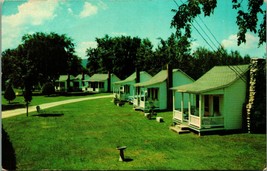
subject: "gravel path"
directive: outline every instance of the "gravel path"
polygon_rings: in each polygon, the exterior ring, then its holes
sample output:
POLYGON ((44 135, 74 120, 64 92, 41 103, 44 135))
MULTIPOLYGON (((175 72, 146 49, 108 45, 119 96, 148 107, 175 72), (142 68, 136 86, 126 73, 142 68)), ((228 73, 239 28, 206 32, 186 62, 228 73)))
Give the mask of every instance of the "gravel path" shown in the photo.
MULTIPOLYGON (((91 100, 103 98, 110 98, 114 96, 112 95, 109 95, 105 96, 89 97, 74 99, 65 100, 56 102, 47 103, 39 105, 41 109, 45 109, 65 104, 78 102, 86 100, 91 100)), ((6 118, 16 116, 22 114, 26 114, 26 108, 19 108, 21 109, 16 109, 12 110, 2 111, 2 118, 6 118)), ((36 110, 36 106, 30 106, 29 108, 29 112, 37 111, 36 110)))

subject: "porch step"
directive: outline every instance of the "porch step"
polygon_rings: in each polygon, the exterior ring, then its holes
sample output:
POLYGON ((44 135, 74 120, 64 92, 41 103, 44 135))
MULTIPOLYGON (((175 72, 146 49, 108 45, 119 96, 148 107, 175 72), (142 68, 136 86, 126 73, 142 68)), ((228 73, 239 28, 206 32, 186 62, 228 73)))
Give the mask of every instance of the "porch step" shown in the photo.
POLYGON ((181 124, 179 124, 175 126, 179 127, 181 130, 189 130, 189 126, 187 125, 181 124))
POLYGON ((188 133, 190 133, 189 127, 187 126, 181 125, 183 126, 179 125, 174 125, 176 126, 171 126, 170 129, 171 130, 179 134, 188 133))

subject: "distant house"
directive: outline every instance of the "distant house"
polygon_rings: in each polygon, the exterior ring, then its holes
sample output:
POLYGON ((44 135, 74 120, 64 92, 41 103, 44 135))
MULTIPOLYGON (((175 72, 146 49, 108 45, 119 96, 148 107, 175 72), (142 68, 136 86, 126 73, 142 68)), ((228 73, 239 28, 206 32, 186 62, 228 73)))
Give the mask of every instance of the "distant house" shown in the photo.
MULTIPOLYGON (((108 86, 109 74, 94 74, 87 80, 88 82, 88 88, 87 86, 86 91, 93 92, 93 93, 108 92, 108 86)), ((120 81, 120 79, 114 74, 110 74, 110 91, 112 91, 114 87, 114 82, 120 81)))
POLYGON ((143 82, 148 80, 153 77, 145 71, 141 71, 139 77, 141 78, 136 78, 138 77, 136 72, 135 72, 124 80, 113 83, 118 87, 119 87, 118 89, 114 89, 114 93, 115 97, 116 97, 121 100, 129 100, 129 98, 135 98, 133 97, 134 93, 134 88, 135 90, 134 84, 136 84, 138 82, 143 82))
MULTIPOLYGON (((172 72, 168 72, 168 70, 162 70, 149 80, 145 82, 135 84, 136 89, 137 87, 137 91, 136 93, 138 97, 137 102, 137 104, 133 106, 137 109, 146 110, 153 106, 157 109, 162 110, 167 109, 170 102, 168 100, 168 91, 171 92, 169 89, 170 87, 175 86, 186 84, 194 82, 194 80, 189 76, 179 69, 173 69, 172 72)), ((181 98, 178 93, 175 97, 176 98, 178 99, 181 98)), ((172 98, 172 94, 170 97, 172 98)))
POLYGON ((86 86, 86 82, 83 80, 86 80, 90 78, 90 76, 86 74, 80 74, 78 75, 77 75, 73 81, 73 91, 82 91, 83 87, 86 86))
POLYGON ((73 81, 75 80, 75 77, 71 75, 69 77, 69 88, 68 85, 68 75, 60 75, 59 79, 55 81, 55 90, 59 92, 66 92, 69 90, 67 89, 72 89, 73 85, 73 81))
POLYGON ((175 92, 182 95, 182 99, 178 102, 182 104, 179 106, 174 105, 173 116, 173 121, 178 124, 182 123, 188 125, 190 129, 200 132, 215 130, 225 130, 242 129, 242 109, 245 102, 246 94, 246 79, 245 75, 249 69, 248 65, 237 65, 235 66, 215 66, 205 74, 193 83, 172 88, 175 92), (190 97, 194 96, 193 101, 192 99, 186 102, 185 94, 190 97))

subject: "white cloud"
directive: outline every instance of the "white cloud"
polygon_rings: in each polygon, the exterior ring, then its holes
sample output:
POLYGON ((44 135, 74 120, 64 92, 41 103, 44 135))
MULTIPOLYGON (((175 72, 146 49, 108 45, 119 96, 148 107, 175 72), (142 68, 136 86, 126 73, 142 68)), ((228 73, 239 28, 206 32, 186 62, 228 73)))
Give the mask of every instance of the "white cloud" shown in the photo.
POLYGON ((3 15, 2 18, 2 40, 3 50, 6 48, 14 48, 19 43, 20 39, 23 34, 27 33, 27 29, 31 26, 41 25, 45 22, 52 19, 56 16, 55 12, 58 5, 58 3, 56 0, 52 0, 40 1, 29 0, 29 1, 22 4, 18 6, 18 11, 16 14, 8 15, 3 15))
POLYGON ((83 9, 80 14, 81 19, 82 18, 90 16, 96 14, 98 11, 98 7, 91 4, 92 3, 86 2, 85 1, 83 8, 83 9))
POLYGON ((37 1, 31 0, 27 2, 18 6, 18 13, 11 15, 2 17, 3 24, 7 24, 11 27, 15 27, 20 26, 26 23, 33 25, 40 25, 45 21, 50 19, 54 19, 52 18, 55 17, 55 10, 58 4, 58 2, 54 0, 41 1, 37 1))
POLYGON ((69 8, 67 9, 69 14, 73 14, 73 12, 71 8, 69 8))
POLYGON ((87 58, 86 55, 86 49, 91 48, 96 48, 97 46, 97 42, 93 41, 88 41, 86 42, 82 42, 78 43, 77 47, 74 49, 76 49, 76 53, 79 57, 83 58, 87 58))
POLYGON ((235 34, 230 35, 227 39, 222 40, 221 45, 225 48, 229 50, 235 50, 239 51, 241 55, 245 55, 247 54, 251 56, 252 57, 262 57, 263 53, 264 47, 260 46, 258 49, 258 46, 259 38, 251 33, 247 33, 246 36, 246 41, 245 45, 243 42, 239 47, 237 44, 237 35, 235 34))

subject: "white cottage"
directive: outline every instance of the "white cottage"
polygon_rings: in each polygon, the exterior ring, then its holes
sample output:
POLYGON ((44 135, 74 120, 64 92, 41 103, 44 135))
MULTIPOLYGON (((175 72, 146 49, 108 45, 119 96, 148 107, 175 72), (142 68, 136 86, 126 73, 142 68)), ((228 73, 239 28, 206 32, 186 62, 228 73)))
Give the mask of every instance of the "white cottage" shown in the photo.
POLYGON ((127 100, 133 100, 134 96, 134 88, 135 90, 134 84, 136 84, 138 82, 143 82, 148 80, 153 77, 145 71, 141 71, 138 76, 137 72, 135 72, 124 80, 113 83, 117 86, 117 89, 114 89, 114 97, 118 98, 119 99, 124 101, 127 100), (131 98, 133 99, 130 99, 131 98))
MULTIPOLYGON (((134 84, 137 89, 136 93, 138 97, 137 102, 137 104, 133 106, 136 109, 146 110, 150 108, 152 106, 154 106, 156 110, 163 110, 167 109, 169 104, 167 103, 173 103, 168 101, 168 93, 171 92, 169 89, 171 86, 177 86, 194 82, 194 80, 189 76, 179 69, 173 69, 172 72, 168 72, 168 70, 162 70, 149 80, 145 82, 134 84)), ((177 94, 174 98, 181 99, 181 95, 177 94)))
POLYGON ((93 92, 93 93, 108 92, 109 80, 110 79, 110 90, 113 90, 114 87, 115 89, 114 82, 120 81, 120 79, 114 74, 110 74, 110 78, 109 78, 109 74, 95 74, 90 78, 88 80, 88 88, 87 86, 86 91, 93 92))
POLYGON ((215 66, 205 74, 193 83, 172 88, 176 94, 181 94, 182 98, 179 102, 181 106, 174 105, 173 114, 173 122, 185 125, 194 130, 199 132, 199 133, 207 131, 222 130, 233 130, 242 128, 242 110, 245 103, 246 93, 246 74, 249 69, 249 65, 237 65, 235 66, 215 66), (188 98, 194 96, 193 101, 186 98, 185 96, 186 94, 188 98))
POLYGON ((68 75, 60 75, 59 79, 55 81, 55 90, 59 92, 67 92, 69 88, 72 89, 73 85, 73 80, 75 80, 75 77, 71 75, 69 77, 70 84, 69 85, 71 87, 68 87, 68 83, 67 84, 68 79, 68 75))
POLYGON ((76 91, 80 91, 84 89, 82 88, 87 85, 84 85, 87 83, 88 86, 88 83, 83 80, 87 80, 91 77, 89 75, 85 74, 80 74, 78 75, 77 75, 73 81, 73 90, 76 91))

